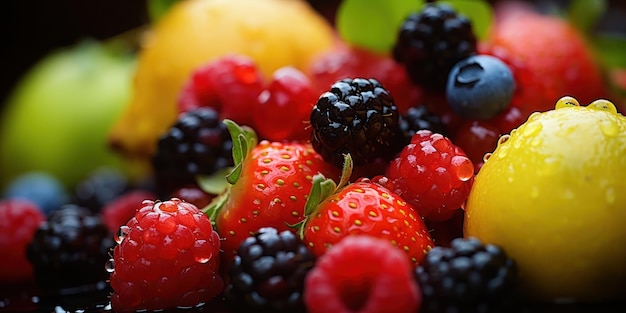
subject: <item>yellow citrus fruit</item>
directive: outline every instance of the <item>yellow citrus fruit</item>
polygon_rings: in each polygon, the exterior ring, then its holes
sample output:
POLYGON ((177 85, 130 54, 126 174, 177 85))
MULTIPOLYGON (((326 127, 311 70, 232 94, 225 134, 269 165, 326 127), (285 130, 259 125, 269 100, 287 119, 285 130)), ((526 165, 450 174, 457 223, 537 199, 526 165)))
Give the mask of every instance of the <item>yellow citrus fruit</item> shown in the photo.
POLYGON ((523 293, 540 301, 556 301, 566 299, 580 301, 591 301, 613 299, 626 296, 626 197, 626 117, 618 113, 613 104, 605 100, 598 100, 586 106, 580 106, 571 96, 558 100, 555 110, 532 114, 526 122, 508 135, 502 137, 498 145, 478 173, 465 207, 464 235, 502 246, 518 262, 523 293))
POLYGON ((132 155, 150 155, 156 146, 157 139, 177 118, 177 98, 183 84, 196 67, 227 54, 242 54, 251 57, 268 79, 275 70, 283 66, 289 65, 302 70, 306 69, 314 56, 329 50, 336 43, 336 36, 331 24, 304 0, 180 0, 158 20, 149 31, 139 53, 131 100, 111 131, 109 141, 115 148, 132 155))

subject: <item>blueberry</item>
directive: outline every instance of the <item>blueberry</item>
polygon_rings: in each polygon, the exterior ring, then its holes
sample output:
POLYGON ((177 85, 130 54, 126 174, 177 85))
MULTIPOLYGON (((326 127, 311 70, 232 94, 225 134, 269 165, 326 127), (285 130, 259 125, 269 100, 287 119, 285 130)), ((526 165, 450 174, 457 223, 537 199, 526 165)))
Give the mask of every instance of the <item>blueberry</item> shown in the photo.
POLYGON ((454 112, 467 119, 476 119, 483 120, 490 119, 506 109, 510 102, 515 88, 515 82, 510 68, 498 58, 487 55, 475 55, 464 59, 455 64, 448 77, 446 93, 448 102, 454 112))
POLYGON ((48 214, 67 202, 70 197, 61 182, 55 177, 50 174, 43 172, 28 172, 17 177, 7 185, 3 193, 3 198, 21 198, 29 200, 38 205, 44 214, 48 214))

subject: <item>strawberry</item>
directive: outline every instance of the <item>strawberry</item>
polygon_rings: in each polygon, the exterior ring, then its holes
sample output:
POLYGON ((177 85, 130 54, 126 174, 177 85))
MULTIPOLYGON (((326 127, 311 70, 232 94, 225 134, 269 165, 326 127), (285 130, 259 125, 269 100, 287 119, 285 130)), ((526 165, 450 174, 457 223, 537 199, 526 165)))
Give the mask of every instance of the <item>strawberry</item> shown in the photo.
POLYGON ((414 208, 393 192, 367 178, 361 178, 351 183, 347 183, 352 171, 352 160, 348 153, 345 162, 341 180, 337 186, 333 180, 317 175, 313 178, 313 187, 306 208, 306 218, 298 226, 301 237, 317 257, 322 256, 335 244, 347 236, 358 234, 368 235, 387 240, 404 251, 414 266, 420 263, 426 254, 435 244, 422 218, 414 208))
POLYGON ((226 190, 207 207, 205 211, 215 222, 216 229, 222 238, 221 246, 223 251, 224 264, 230 264, 240 244, 248 237, 263 227, 273 227, 279 231, 288 230, 296 231, 287 224, 296 224, 304 218, 304 207, 312 185, 312 177, 318 174, 333 177, 338 176, 338 170, 315 152, 309 143, 261 141, 257 142, 256 134, 251 128, 239 126, 231 120, 225 120, 233 139, 233 154, 235 166, 227 176, 228 185, 226 190))
POLYGON ((508 109, 495 118, 498 127, 505 133, 520 125, 532 112, 553 109, 555 101, 565 95, 573 96, 583 103, 590 103, 596 99, 609 97, 608 86, 603 78, 602 70, 594 56, 590 47, 581 33, 571 24, 565 20, 555 16, 543 15, 516 2, 506 2, 495 7, 495 22, 489 37, 479 49, 483 53, 498 57, 510 67, 513 73, 517 86, 508 109))

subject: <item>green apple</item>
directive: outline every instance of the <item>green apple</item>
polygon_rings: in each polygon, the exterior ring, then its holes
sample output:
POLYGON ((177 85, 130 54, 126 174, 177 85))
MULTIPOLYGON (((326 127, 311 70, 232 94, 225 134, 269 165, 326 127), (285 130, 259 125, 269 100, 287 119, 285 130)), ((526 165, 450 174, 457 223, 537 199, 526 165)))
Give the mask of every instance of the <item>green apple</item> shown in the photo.
POLYGON ((0 187, 5 187, 9 181, 23 173, 33 171, 45 171, 57 177, 70 189, 89 173, 101 166, 109 166, 120 169, 129 174, 129 178, 141 174, 139 166, 108 148, 107 139, 109 129, 121 113, 130 95, 132 77, 135 67, 136 56, 132 52, 94 40, 85 40, 75 45, 54 51, 40 60, 17 82, 0 115, 0 187))

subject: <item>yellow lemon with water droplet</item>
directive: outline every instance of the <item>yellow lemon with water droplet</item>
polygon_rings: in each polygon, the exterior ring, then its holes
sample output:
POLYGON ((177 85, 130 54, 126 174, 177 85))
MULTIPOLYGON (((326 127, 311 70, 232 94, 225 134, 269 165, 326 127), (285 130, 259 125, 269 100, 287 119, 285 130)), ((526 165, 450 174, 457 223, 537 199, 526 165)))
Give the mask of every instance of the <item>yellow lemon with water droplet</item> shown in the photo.
POLYGON ((531 115, 526 122, 509 134, 502 137, 498 145, 478 173, 465 207, 464 235, 477 237, 486 242, 501 245, 516 261, 520 269, 521 291, 528 297, 544 301, 596 301, 626 297, 626 177, 626 119, 608 100, 598 100, 583 107, 572 97, 564 97, 558 101, 554 110, 531 115))

